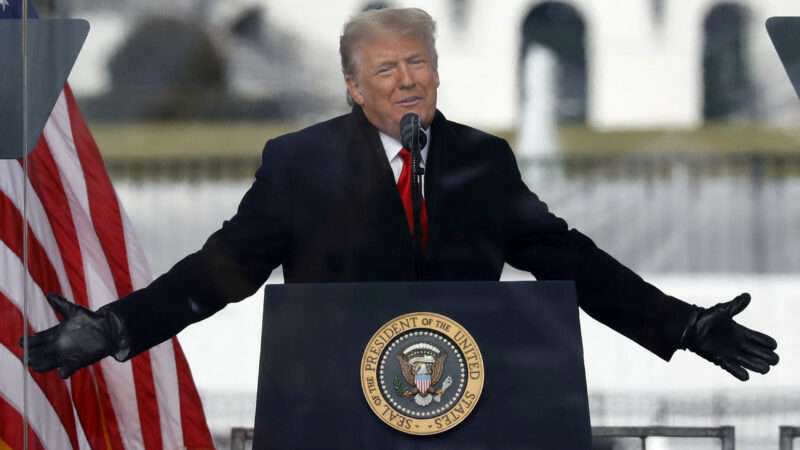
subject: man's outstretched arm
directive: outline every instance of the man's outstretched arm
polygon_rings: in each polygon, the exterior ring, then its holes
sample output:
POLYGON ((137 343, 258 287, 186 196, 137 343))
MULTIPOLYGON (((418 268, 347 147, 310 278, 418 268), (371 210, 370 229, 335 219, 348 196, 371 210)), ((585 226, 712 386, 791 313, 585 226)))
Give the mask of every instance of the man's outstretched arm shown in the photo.
POLYGON ((269 151, 265 148, 264 161, 256 176, 256 180, 242 200, 237 213, 209 238, 201 250, 186 257, 149 285, 103 307, 95 312, 69 302, 56 295, 48 295, 48 301, 62 318, 62 323, 27 338, 31 368, 42 371, 58 368, 61 377, 67 377, 77 370, 110 355, 122 362, 170 338, 192 323, 202 320, 220 310, 228 303, 241 300, 253 294, 265 281, 273 269, 283 262, 289 240, 289 228, 286 224, 290 199, 286 171, 282 170, 281 151, 269 151))
POLYGON ((594 318, 638 343, 665 360, 669 360, 677 349, 687 349, 718 365, 740 380, 748 379, 747 369, 765 374, 779 359, 775 351, 777 344, 771 337, 738 324, 732 318, 746 307, 750 299, 746 293, 727 303, 722 303, 708 309, 692 305, 662 292, 595 245, 590 238, 567 226, 566 222, 549 211, 546 204, 528 189, 522 180, 512 153, 508 148, 507 203, 506 224, 508 262, 513 266, 530 272, 538 279, 575 280, 579 306, 594 318))

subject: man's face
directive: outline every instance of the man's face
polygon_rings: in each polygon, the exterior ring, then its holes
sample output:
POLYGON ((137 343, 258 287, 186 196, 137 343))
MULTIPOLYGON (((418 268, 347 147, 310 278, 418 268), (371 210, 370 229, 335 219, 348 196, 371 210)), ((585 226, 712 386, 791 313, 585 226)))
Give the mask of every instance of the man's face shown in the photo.
POLYGON ((408 112, 416 112, 426 128, 434 118, 439 80, 432 56, 423 42, 415 38, 386 35, 368 42, 356 49, 356 75, 346 79, 348 91, 355 103, 361 106, 368 120, 380 130, 396 139, 400 139, 400 120, 408 112))

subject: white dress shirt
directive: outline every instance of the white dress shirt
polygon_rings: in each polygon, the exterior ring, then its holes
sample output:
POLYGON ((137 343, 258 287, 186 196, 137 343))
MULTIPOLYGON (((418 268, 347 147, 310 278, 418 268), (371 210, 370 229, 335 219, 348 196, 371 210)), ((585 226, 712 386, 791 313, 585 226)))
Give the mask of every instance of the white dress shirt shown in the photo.
MULTIPOLYGON (((401 143, 392 137, 381 132, 379 132, 380 138, 395 179, 396 184, 398 180, 403 167, 403 160, 399 153, 403 147, 401 143)), ((430 129, 423 131, 427 137, 426 144, 421 150, 421 155, 422 159, 420 163, 421 167, 425 168, 426 161, 431 137, 430 129)), ((424 174, 422 186, 424 191, 424 174)))

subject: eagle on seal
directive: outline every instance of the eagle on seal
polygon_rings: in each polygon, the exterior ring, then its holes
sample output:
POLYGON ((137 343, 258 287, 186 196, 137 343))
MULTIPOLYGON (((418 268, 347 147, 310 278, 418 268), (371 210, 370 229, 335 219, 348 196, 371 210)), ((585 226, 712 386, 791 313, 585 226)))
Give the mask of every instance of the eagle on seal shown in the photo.
POLYGON ((445 364, 448 356, 446 352, 442 352, 436 357, 428 356, 428 358, 407 358, 402 354, 397 354, 396 356, 400 364, 401 372, 408 385, 416 387, 403 393, 403 396, 408 397, 417 396, 426 397, 432 394, 441 395, 436 389, 432 389, 440 380, 444 372, 445 364))

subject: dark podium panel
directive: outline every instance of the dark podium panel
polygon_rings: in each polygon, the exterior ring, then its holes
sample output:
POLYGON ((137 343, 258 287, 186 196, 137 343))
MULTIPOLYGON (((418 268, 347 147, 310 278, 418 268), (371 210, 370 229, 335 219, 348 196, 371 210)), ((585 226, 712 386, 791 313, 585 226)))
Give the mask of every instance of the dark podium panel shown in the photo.
POLYGON ((800 17, 770 17, 766 22, 766 28, 781 61, 797 95, 800 96, 800 46, 798 42, 798 36, 800 33, 800 17))
POLYGON ((254 442, 254 449, 431 449, 483 450, 494 449, 588 450, 591 446, 587 395, 575 291, 572 282, 440 282, 432 283, 387 283, 270 285, 266 289, 254 442), (475 338, 484 359, 485 381, 479 402, 464 422, 449 431, 431 436, 411 436, 392 429, 373 414, 364 397, 360 381, 360 363, 364 351, 373 334, 388 321, 403 314, 423 311, 445 315, 459 323, 475 338))

